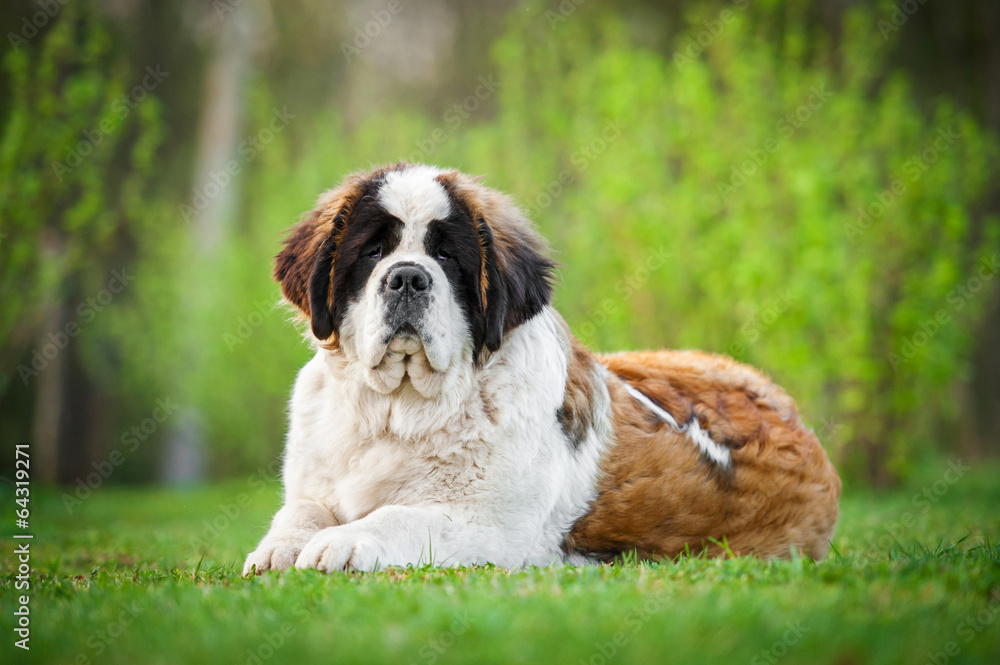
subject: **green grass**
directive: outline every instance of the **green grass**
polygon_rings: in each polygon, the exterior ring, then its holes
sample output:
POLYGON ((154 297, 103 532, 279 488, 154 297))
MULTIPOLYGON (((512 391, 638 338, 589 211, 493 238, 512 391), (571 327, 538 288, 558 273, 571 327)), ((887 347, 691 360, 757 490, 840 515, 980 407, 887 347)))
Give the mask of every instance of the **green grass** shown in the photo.
MULTIPOLYGON (((68 514, 58 491, 36 492, 32 515, 34 579, 31 594, 31 651, 13 647, 14 566, 10 509, 3 528, 0 661, 52 663, 319 663, 323 662, 392 663, 525 662, 558 663, 828 663, 998 663, 1000 653, 1000 466, 982 464, 956 478, 943 463, 931 466, 911 486, 888 493, 846 490, 834 550, 824 562, 686 559, 677 563, 506 571, 488 567, 456 570, 392 570, 375 574, 324 575, 310 571, 245 580, 238 575, 244 554, 254 547, 278 502, 278 486, 253 480, 188 490, 109 488, 100 490, 68 514)), ((13 506, 12 490, 6 485, 0 493, 5 506, 13 506)))

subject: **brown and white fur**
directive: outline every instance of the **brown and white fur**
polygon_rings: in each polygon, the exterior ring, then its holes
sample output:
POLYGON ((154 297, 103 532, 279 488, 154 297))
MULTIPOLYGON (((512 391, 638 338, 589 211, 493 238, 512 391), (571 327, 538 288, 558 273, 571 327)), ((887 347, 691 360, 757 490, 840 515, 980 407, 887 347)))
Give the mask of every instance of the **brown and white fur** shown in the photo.
POLYGON ((837 518, 840 481, 813 432, 802 425, 792 398, 760 372, 727 358, 688 350, 593 355, 578 343, 550 303, 552 263, 545 255, 545 244, 509 198, 460 173, 419 165, 399 165, 353 176, 321 197, 317 207, 293 228, 274 270, 286 299, 308 319, 316 354, 295 380, 283 473, 284 503, 259 546, 246 558, 245 574, 296 567, 330 571, 427 564, 447 566, 492 563, 505 567, 610 561, 632 550, 645 558, 666 559, 688 551, 784 557, 796 551, 819 560, 826 554, 837 518))

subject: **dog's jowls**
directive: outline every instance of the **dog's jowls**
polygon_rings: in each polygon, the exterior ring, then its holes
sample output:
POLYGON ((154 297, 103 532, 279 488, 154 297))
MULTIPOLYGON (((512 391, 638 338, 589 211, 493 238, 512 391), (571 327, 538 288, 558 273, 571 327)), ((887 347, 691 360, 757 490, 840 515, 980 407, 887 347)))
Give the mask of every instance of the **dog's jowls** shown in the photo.
POLYGON ((814 434, 803 426, 791 397, 759 372, 721 356, 676 350, 595 356, 578 344, 550 302, 553 263, 545 256, 545 244, 509 198, 458 172, 404 164, 353 176, 321 197, 317 206, 292 231, 274 269, 285 298, 307 318, 316 355, 300 372, 294 387, 283 474, 284 503, 258 548, 246 558, 245 573, 298 568, 373 570, 378 566, 496 564, 509 567, 613 560, 627 551, 658 560, 688 551, 786 557, 794 550, 817 559, 825 556, 836 521, 840 481, 814 434))

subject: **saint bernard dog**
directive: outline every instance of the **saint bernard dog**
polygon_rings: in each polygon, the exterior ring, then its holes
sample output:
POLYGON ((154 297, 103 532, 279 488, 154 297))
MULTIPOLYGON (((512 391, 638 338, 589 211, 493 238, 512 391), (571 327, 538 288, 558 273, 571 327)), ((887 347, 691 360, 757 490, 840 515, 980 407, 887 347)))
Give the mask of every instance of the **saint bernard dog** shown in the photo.
POLYGON ((840 479, 813 432, 802 424, 794 401, 766 376, 727 357, 692 351, 651 351, 596 355, 581 346, 550 302, 555 263, 546 256, 546 244, 511 199, 468 176, 423 165, 399 164, 353 176, 320 197, 318 204, 291 232, 273 270, 284 296, 301 314, 316 352, 295 380, 283 469, 284 503, 258 547, 245 560, 244 575, 295 568, 370 571, 384 566, 493 564, 504 567, 611 562, 630 552, 643 559, 666 560, 684 554, 824 557, 838 516, 840 479))

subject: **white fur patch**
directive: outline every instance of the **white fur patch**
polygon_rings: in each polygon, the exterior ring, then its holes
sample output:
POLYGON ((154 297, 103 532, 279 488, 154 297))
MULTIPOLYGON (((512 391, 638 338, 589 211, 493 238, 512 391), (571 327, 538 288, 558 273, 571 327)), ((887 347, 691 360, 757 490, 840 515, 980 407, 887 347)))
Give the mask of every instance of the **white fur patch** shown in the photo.
POLYGON ((441 173, 438 169, 427 166, 415 166, 402 171, 393 171, 386 174, 385 182, 379 190, 377 196, 379 204, 389 213, 403 222, 404 226, 401 240, 397 251, 401 252, 422 253, 424 238, 429 224, 433 221, 447 218, 451 213, 451 205, 446 189, 435 179, 441 173))
POLYGON ((731 464, 731 458, 729 450, 713 441, 707 432, 701 429, 696 418, 684 426, 680 426, 671 414, 658 406, 640 391, 623 380, 623 384, 630 395, 671 426, 680 432, 684 433, 712 460, 724 468, 728 468, 731 464))

